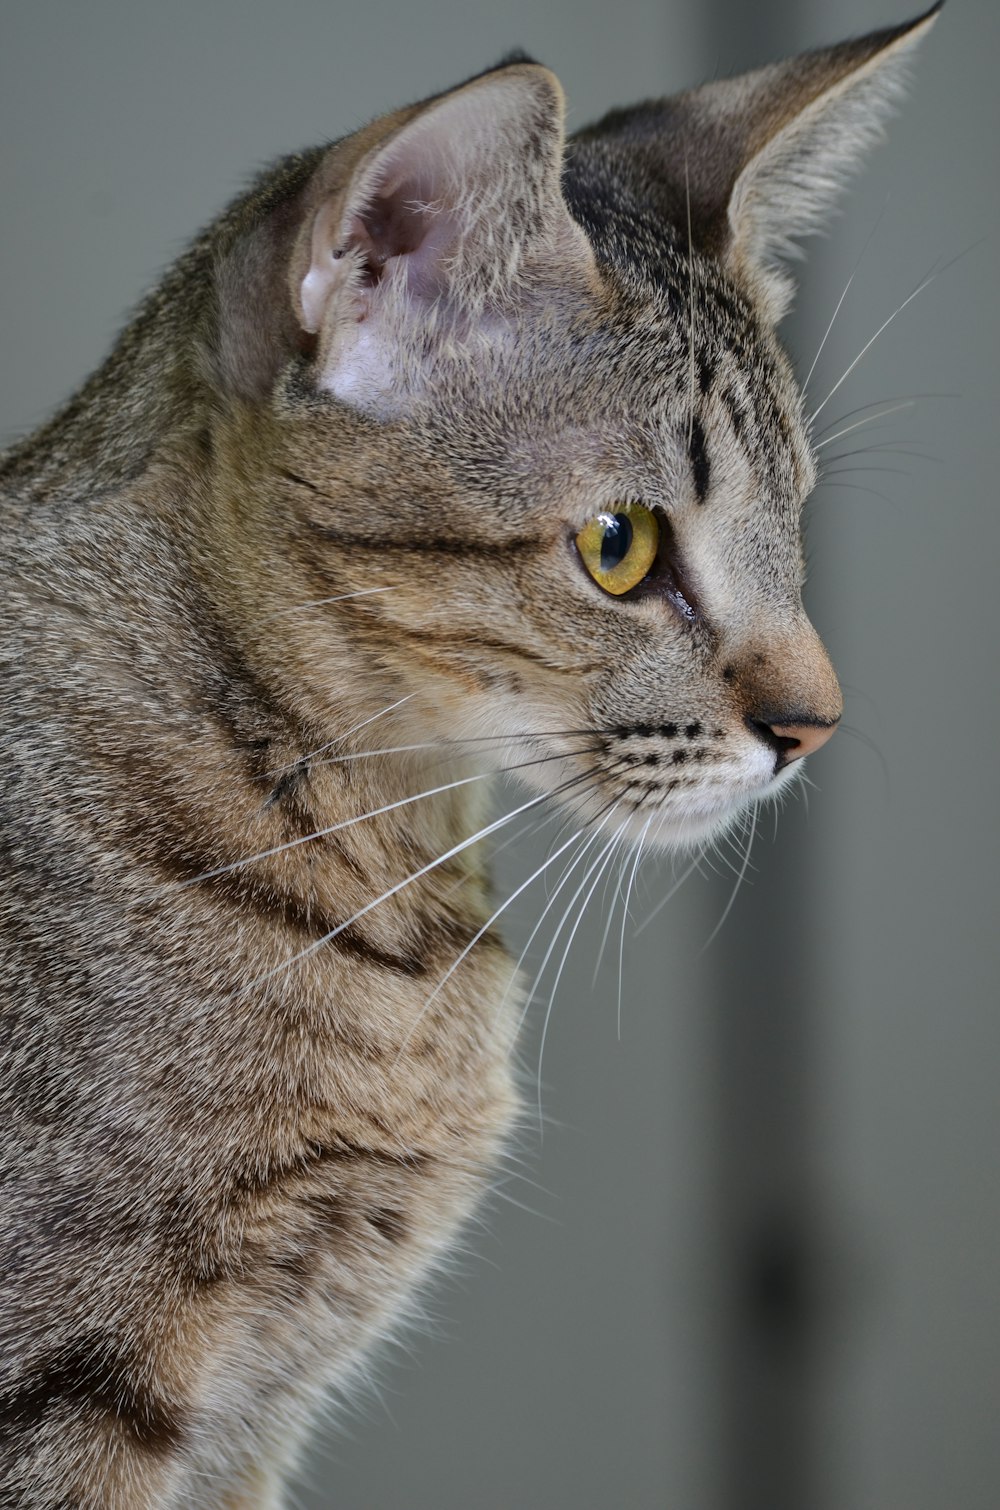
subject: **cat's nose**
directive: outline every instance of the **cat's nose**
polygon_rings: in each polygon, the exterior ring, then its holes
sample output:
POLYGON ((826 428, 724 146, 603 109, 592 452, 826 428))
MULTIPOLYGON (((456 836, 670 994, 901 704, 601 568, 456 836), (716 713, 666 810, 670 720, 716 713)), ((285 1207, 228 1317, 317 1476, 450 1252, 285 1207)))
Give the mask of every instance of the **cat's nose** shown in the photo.
POLYGON ((796 723, 766 723, 760 720, 752 720, 754 727, 768 742, 776 745, 780 755, 782 767, 813 753, 826 743, 838 727, 839 717, 827 720, 796 723))
POLYGON ((834 670, 814 628, 803 615, 794 625, 760 637, 724 668, 723 675, 732 687, 748 727, 774 751, 777 771, 818 750, 836 730, 842 713, 842 697, 834 670))

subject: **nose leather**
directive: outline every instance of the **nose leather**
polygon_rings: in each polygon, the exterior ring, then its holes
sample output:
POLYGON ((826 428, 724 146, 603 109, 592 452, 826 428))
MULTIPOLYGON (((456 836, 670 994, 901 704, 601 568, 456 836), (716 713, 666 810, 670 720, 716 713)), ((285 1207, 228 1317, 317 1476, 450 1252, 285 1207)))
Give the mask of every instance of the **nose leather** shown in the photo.
POLYGON ((768 725, 773 735, 780 739, 793 742, 784 747, 783 763, 787 764, 813 753, 826 743, 835 731, 840 720, 835 720, 823 723, 775 724, 768 725))

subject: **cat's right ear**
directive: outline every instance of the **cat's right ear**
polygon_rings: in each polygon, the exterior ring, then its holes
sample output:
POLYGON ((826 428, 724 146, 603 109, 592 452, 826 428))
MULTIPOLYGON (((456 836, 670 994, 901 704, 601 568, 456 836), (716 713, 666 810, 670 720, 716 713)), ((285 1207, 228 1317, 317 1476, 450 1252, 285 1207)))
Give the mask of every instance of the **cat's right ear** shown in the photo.
POLYGON ((584 234, 570 216, 561 192, 564 103, 559 83, 547 69, 529 62, 498 68, 439 98, 376 123, 361 140, 376 139, 353 165, 345 182, 342 153, 335 147, 318 172, 291 265, 291 292, 302 330, 318 338, 321 385, 345 401, 384 411, 420 387, 438 343, 510 314, 534 290, 588 284, 595 278, 592 250, 584 234))

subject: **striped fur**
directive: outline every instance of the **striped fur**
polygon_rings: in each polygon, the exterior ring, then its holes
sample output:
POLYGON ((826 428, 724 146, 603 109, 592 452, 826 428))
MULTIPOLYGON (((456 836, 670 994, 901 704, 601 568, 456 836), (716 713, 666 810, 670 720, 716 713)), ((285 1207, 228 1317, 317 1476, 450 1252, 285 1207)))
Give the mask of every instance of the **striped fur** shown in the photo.
POLYGON ((684 97, 617 113, 563 148, 561 90, 546 69, 518 60, 273 169, 200 237, 141 308, 102 368, 52 421, 2 458, 0 996, 3 1008, 0 1171, 0 1504, 21 1510, 190 1510, 274 1506, 324 1389, 345 1388, 476 1201, 515 1115, 510 1056, 520 1002, 491 912, 486 858, 469 839, 490 821, 482 775, 516 768, 534 802, 554 792, 582 823, 671 845, 700 839, 789 779, 770 723, 833 723, 841 706, 835 677, 802 608, 798 513, 815 473, 800 397, 774 331, 773 220, 807 171, 819 119, 873 122, 919 24, 684 97), (572 542, 586 519, 627 499, 660 511, 662 552, 642 592, 614 600, 586 576, 572 542))

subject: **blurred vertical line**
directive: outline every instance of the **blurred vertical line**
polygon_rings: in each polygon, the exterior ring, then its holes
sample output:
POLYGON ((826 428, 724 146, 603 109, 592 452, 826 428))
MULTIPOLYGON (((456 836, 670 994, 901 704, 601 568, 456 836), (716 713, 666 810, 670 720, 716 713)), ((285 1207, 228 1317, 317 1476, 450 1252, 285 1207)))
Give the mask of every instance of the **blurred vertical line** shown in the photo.
MULTIPOLYGON (((801 798, 783 809, 776 846, 759 832, 747 883, 708 955, 716 1080, 716 1273, 720 1286, 717 1345, 719 1471, 716 1480, 719 1510, 810 1510, 823 1496, 816 1475, 817 1343, 822 1304, 817 1233, 820 1200, 814 1177, 816 1134, 813 1106, 815 1030, 819 1008, 813 864, 801 798)), ((773 61, 822 40, 802 35, 802 0, 711 0, 717 74, 722 76, 773 61)), ((707 904, 719 917, 735 882, 726 868, 707 890, 707 904)), ((793 321, 782 332, 793 353, 798 349, 793 321)))

